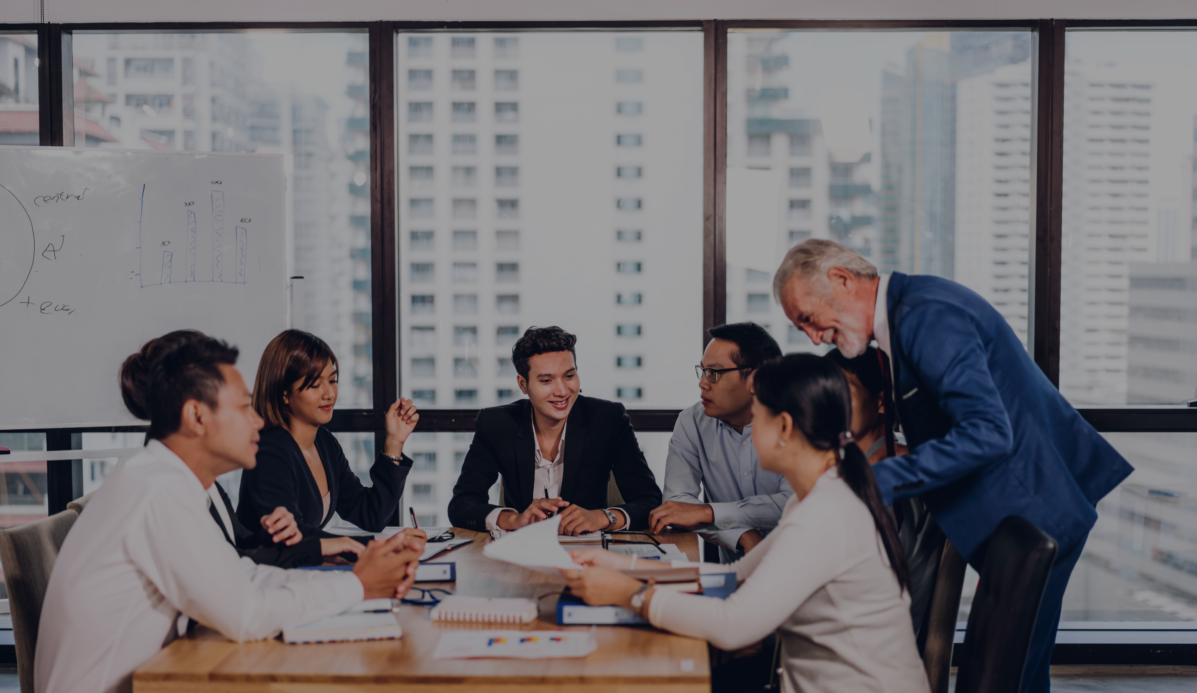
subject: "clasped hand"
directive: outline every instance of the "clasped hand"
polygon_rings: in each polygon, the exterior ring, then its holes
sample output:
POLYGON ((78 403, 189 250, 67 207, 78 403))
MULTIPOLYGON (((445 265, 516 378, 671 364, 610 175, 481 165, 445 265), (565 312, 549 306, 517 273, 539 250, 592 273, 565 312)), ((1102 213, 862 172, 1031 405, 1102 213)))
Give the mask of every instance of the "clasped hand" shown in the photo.
POLYGON ((541 498, 533 500, 526 510, 520 514, 510 510, 500 513, 497 522, 500 528, 508 531, 518 529, 533 523, 545 520, 557 513, 561 515, 560 534, 576 536, 584 533, 610 529, 619 529, 623 523, 617 512, 616 526, 609 527, 610 522, 603 510, 587 510, 560 498, 546 499, 541 498))

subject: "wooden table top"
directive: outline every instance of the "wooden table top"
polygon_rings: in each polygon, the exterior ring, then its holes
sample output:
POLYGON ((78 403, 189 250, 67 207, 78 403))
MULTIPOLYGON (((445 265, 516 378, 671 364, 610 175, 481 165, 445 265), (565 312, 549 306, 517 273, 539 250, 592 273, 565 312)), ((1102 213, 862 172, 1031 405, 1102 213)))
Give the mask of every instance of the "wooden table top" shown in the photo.
MULTIPOLYGON (((710 691, 707 643, 645 627, 599 626, 596 631, 598 649, 585 658, 533 660, 494 659, 436 660, 431 658, 442 631, 461 628, 499 630, 510 626, 434 624, 429 617, 430 607, 404 605, 399 615, 404 637, 399 640, 289 645, 278 639, 241 644, 231 643, 212 630, 200 627, 195 635, 174 642, 134 672, 134 690, 139 693, 170 691, 284 691, 377 688, 404 683, 404 691, 503 685, 552 690, 615 686, 619 691, 710 691)), ((456 562, 457 583, 421 583, 419 587, 441 587, 465 596, 522 597, 535 599, 562 589, 564 581, 482 556, 482 547, 490 541, 489 534, 453 529, 458 538, 474 538, 475 542, 437 556, 429 562, 456 562)), ((584 630, 590 627, 563 627, 555 624, 556 595, 540 599, 540 618, 529 630, 584 630)), ((674 543, 693 560, 699 560, 698 536, 688 533, 657 535, 662 543, 674 543)))

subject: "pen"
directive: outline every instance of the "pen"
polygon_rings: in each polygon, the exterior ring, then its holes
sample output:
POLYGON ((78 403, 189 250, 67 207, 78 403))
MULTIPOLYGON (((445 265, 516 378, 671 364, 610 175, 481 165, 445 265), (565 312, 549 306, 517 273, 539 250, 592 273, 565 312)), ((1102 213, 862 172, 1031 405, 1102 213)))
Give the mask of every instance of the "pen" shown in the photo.
MULTIPOLYGON (((544 497, 546 500, 550 499, 547 488, 547 487, 548 486, 544 487, 544 497)), ((555 511, 549 511, 548 516, 551 517, 555 515, 555 511)))
POLYGON ((418 524, 415 513, 414 514, 414 509, 409 506, 409 511, 413 524, 413 528, 419 530, 418 524))

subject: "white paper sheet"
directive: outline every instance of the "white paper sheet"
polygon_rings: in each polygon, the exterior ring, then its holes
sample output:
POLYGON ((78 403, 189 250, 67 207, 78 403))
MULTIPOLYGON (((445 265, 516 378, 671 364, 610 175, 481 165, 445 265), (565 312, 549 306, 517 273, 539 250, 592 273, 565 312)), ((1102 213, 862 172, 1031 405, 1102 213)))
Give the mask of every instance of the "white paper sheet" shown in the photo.
POLYGON ((607 549, 613 552, 629 556, 634 556, 640 559, 657 560, 665 562, 688 562, 688 557, 674 544, 661 544, 659 549, 651 543, 635 543, 633 544, 610 544, 607 549))
POLYGON ((518 565, 548 575, 560 577, 560 569, 580 569, 558 542, 558 530, 561 516, 555 516, 550 519, 532 524, 513 532, 509 532, 502 538, 487 544, 483 550, 484 555, 493 559, 518 565))
POLYGON ((583 657, 598 649, 593 630, 587 631, 465 631, 443 633, 433 654, 433 659, 496 658, 538 659, 583 657))

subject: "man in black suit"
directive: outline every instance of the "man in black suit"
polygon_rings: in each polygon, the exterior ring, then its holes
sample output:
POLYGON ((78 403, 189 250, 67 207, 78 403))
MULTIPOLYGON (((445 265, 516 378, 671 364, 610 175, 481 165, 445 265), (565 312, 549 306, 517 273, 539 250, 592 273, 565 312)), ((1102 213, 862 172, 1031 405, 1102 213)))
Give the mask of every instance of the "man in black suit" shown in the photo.
POLYGON ((514 346, 512 356, 520 389, 529 398, 506 405, 481 410, 476 418, 474 439, 467 454, 448 509, 452 525, 473 530, 516 529, 561 513, 561 534, 577 535, 590 531, 646 528, 650 511, 661 504, 662 495, 640 449, 625 408, 618 403, 581 396, 575 356, 576 337, 557 327, 529 328, 514 346), (608 478, 613 474, 625 503, 607 508, 608 478), (488 491, 501 475, 506 508, 489 503, 488 491))

